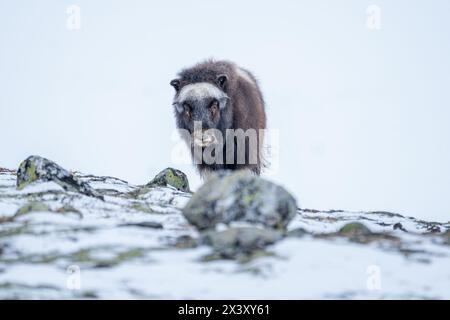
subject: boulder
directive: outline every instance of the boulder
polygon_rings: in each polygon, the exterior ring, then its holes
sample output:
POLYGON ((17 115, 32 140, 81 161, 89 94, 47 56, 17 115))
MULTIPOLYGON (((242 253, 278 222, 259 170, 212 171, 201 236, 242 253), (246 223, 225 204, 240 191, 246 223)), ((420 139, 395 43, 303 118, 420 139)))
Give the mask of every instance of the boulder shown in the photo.
POLYGON ((211 229, 215 227, 218 223, 223 223, 228 224, 234 221, 243 221, 262 225, 269 228, 284 229, 297 212, 297 204, 295 198, 281 186, 254 175, 248 171, 242 170, 240 171, 226 172, 222 172, 212 175, 206 182, 191 198, 182 211, 186 219, 200 230, 211 229))
POLYGON ((146 185, 147 187, 160 186, 171 186, 178 190, 185 192, 190 192, 189 187, 189 183, 186 175, 182 171, 175 169, 171 168, 167 168, 155 176, 155 178, 146 185))
POLYGON ((30 184, 36 181, 52 181, 61 186, 64 190, 76 192, 89 196, 103 199, 103 197, 86 183, 77 179, 73 174, 52 161, 39 156, 30 156, 20 164, 17 174, 17 180, 16 185, 18 190, 21 190, 30 184))

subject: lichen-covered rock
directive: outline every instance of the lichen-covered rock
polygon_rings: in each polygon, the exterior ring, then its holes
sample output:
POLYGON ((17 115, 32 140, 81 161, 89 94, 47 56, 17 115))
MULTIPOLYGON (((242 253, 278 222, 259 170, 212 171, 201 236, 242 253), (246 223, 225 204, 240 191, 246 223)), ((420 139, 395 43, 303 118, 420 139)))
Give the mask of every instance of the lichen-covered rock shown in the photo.
POLYGON ((385 242, 398 243, 399 239, 398 237, 388 232, 378 233, 380 232, 374 232, 365 225, 361 223, 357 222, 346 223, 343 227, 341 227, 336 233, 322 234, 318 237, 333 238, 337 236, 346 238, 353 242, 364 244, 375 242, 385 242))
POLYGON ((185 192, 190 192, 189 187, 189 183, 186 175, 182 171, 175 169, 171 168, 167 168, 155 176, 155 178, 146 185, 147 187, 158 186, 171 186, 178 190, 185 192))
POLYGON ((234 228, 229 228, 223 231, 210 231, 205 233, 202 237, 201 243, 212 247, 216 253, 220 254, 221 257, 226 258, 233 258, 239 255, 247 255, 259 250, 263 250, 267 246, 272 244, 283 238, 282 233, 276 230, 270 229, 265 229, 253 227, 232 227, 234 228))
POLYGON ((345 225, 337 232, 341 235, 350 237, 359 236, 366 236, 372 234, 371 230, 364 225, 364 224, 357 222, 353 222, 345 225))
POLYGON ((199 241, 198 239, 188 235, 183 235, 176 238, 173 244, 174 247, 179 248, 194 248, 198 246, 199 245, 199 241))
POLYGON ((30 184, 38 180, 43 181, 52 181, 56 183, 66 190, 81 193, 85 195, 103 199, 103 197, 86 183, 79 180, 73 176, 70 172, 53 162, 45 158, 38 156, 30 156, 20 164, 17 174, 17 181, 16 185, 18 190, 21 190, 30 184))
POLYGON ((296 201, 293 196, 282 187, 252 174, 248 171, 242 170, 243 171, 223 172, 213 175, 192 197, 183 210, 183 214, 189 222, 201 230, 214 228, 219 223, 229 223, 233 221, 243 221, 262 224, 267 227, 280 229, 285 228, 291 219, 296 215, 297 209, 296 201))

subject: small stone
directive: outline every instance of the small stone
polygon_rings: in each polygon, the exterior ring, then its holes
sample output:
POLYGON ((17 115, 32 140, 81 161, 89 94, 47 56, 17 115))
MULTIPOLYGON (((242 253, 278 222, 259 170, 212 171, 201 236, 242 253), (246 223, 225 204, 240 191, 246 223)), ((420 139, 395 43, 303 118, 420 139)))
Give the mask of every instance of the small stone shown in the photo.
POLYGON ((78 192, 89 196, 98 198, 103 200, 103 197, 97 191, 90 187, 87 183, 80 181, 71 174, 71 173, 50 160, 37 156, 30 156, 20 164, 17 174, 17 180, 16 184, 18 190, 21 190, 30 184, 36 181, 52 181, 61 186, 64 190, 78 192))
POLYGON ((440 227, 438 225, 430 223, 430 224, 427 225, 427 231, 430 233, 440 233, 441 231, 440 227))
POLYGON ((393 225, 393 229, 396 230, 400 230, 404 232, 408 232, 407 231, 403 226, 401 223, 396 223, 393 225))
POLYGON ((155 178, 146 185, 147 187, 158 186, 171 186, 178 190, 185 192, 190 192, 188 179, 186 175, 182 171, 175 169, 171 168, 167 168, 155 176, 155 178))
POLYGON ((373 234, 372 233, 364 224, 356 222, 352 222, 354 223, 349 223, 343 226, 338 232, 341 235, 349 237, 361 236, 365 236, 373 234))
POLYGON ((177 248, 185 249, 188 248, 194 248, 198 246, 198 240, 188 235, 183 235, 176 238, 174 245, 177 248))
POLYGON ((281 186, 254 175, 244 169, 240 171, 226 172, 222 172, 213 175, 207 181, 191 198, 182 211, 187 220, 200 230, 211 229, 215 227, 218 223, 223 223, 228 224, 233 221, 244 221, 257 224, 261 224, 268 228, 284 229, 297 212, 297 204, 295 198, 281 186))

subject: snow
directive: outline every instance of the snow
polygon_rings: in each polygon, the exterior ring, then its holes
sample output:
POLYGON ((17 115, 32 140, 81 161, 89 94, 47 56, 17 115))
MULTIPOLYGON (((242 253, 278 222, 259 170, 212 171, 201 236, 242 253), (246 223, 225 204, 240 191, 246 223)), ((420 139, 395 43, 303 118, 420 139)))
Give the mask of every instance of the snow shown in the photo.
MULTIPOLYGON (((125 193, 105 197, 105 201, 72 192, 66 192, 51 183, 36 183, 16 192, 12 174, 0 174, 0 217, 11 217, 15 211, 30 200, 43 202, 49 206, 51 211, 31 212, 0 223, 0 298, 38 298, 169 299, 359 299, 450 298, 450 248, 444 234, 450 228, 449 224, 436 224, 383 212, 312 211, 301 210, 288 227, 288 231, 303 227, 308 233, 302 237, 288 237, 267 248, 267 255, 242 262, 231 260, 217 260, 206 262, 203 258, 213 250, 206 246, 184 249, 174 247, 173 243, 178 237, 186 235, 196 238, 199 234, 182 216, 180 209, 189 199, 190 195, 171 188, 158 187, 137 198, 128 198, 125 193), (345 223, 359 221, 381 236, 387 234, 395 238, 378 238, 367 243, 359 243, 335 234, 345 223), (158 229, 121 225, 146 221, 162 223, 163 229, 158 229), (80 212, 55 212, 62 204, 69 205, 80 212), (156 212, 141 211, 136 204, 153 208, 156 212), (392 229, 399 222, 408 232, 392 229), (440 232, 430 233, 429 226, 440 227, 440 232), (68 270, 80 270, 73 274, 68 270), (75 288, 67 283, 78 284, 75 288)), ((96 188, 128 192, 139 187, 115 179, 77 175, 96 188)))

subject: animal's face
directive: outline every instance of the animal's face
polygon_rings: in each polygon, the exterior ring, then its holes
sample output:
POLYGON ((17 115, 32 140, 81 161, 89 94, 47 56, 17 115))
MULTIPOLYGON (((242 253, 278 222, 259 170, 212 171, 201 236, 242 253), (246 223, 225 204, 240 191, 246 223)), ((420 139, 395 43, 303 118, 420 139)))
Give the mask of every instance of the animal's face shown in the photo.
MULTIPOLYGON (((176 92, 173 103, 177 120, 177 124, 180 129, 186 129, 193 137, 195 141, 198 136, 202 141, 201 136, 204 131, 211 129, 216 129, 222 131, 227 128, 224 121, 229 113, 227 109, 229 105, 229 98, 224 89, 228 78, 224 75, 219 75, 214 83, 206 81, 196 82, 189 82, 183 79, 178 79, 172 80, 170 84, 174 87, 176 92)), ((209 139, 202 138, 206 145, 208 140, 209 139)))

